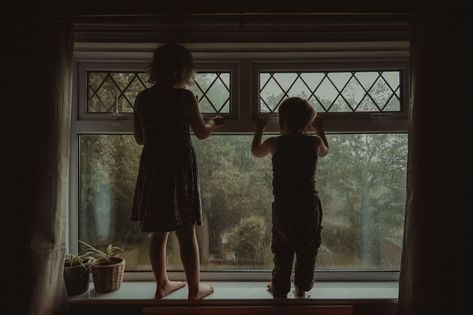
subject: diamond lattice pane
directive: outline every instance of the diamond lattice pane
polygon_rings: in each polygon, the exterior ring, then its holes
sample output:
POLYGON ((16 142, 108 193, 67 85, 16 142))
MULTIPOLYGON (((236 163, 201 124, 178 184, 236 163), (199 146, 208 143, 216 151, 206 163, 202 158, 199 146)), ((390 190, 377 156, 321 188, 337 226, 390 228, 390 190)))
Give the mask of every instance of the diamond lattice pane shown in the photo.
POLYGON ((138 72, 138 77, 142 83, 148 87, 152 85, 148 82, 149 80, 149 74, 146 72, 140 72, 139 74, 138 72))
MULTIPOLYGON (((132 112, 136 97, 142 90, 152 85, 148 82, 149 76, 147 72, 98 72, 92 71, 88 73, 88 101, 87 108, 88 112, 132 112)), ((200 72, 196 74, 196 84, 187 87, 198 97, 200 109, 202 113, 230 113, 230 72, 221 73, 213 72, 200 72)))
POLYGON ((357 81, 355 77, 351 77, 351 78, 348 83, 342 91, 341 93, 346 101, 347 101, 350 107, 352 108, 355 112, 357 107, 365 96, 366 92, 362 85, 357 81))
POLYGON ((314 107, 317 112, 325 112, 326 110, 321 104, 318 99, 314 98, 316 97, 312 97, 308 99, 309 103, 314 107))
POLYGON ((205 92, 210 86, 217 78, 217 74, 213 73, 197 73, 195 76, 196 84, 205 92))
POLYGON ((385 71, 381 73, 382 77, 383 77, 393 90, 395 90, 400 84, 400 79, 399 72, 393 71, 385 71))
POLYGON ((89 72, 88 75, 88 87, 95 91, 96 90, 98 89, 103 82, 105 78, 107 75, 107 73, 99 72, 89 72))
POLYGON ((332 72, 261 72, 259 76, 260 80, 260 112, 265 113, 274 112, 286 97, 296 96, 308 99, 309 103, 318 111, 325 112, 368 112, 401 111, 400 71, 334 71, 332 72))
POLYGON ((311 96, 311 91, 300 77, 297 78, 297 79, 289 90, 287 95, 300 97, 306 99, 307 99, 311 96))
POLYGON ((215 72, 198 72, 195 76, 195 84, 191 85, 189 88, 196 96, 199 103, 199 108, 202 113, 213 113, 226 114, 230 113, 230 73, 228 72, 223 73, 215 72))
POLYGON ((121 72, 118 72, 114 73, 110 73, 111 78, 113 79, 118 86, 121 91, 124 91, 130 83, 135 77, 136 75, 135 73, 121 72))
POLYGON ((357 110, 357 112, 374 112, 379 111, 378 107, 376 106, 374 102, 370 97, 366 96, 361 102, 358 107, 357 110))
POLYGON ((273 77, 276 83, 281 86, 281 87, 284 91, 288 91, 294 83, 296 80, 298 76, 296 73, 274 73, 273 77))
POLYGON ((218 110, 216 109, 215 109, 207 98, 203 98, 199 103, 199 108, 202 113, 214 113, 218 110))
POLYGON ((304 72, 300 74, 301 79, 306 83, 311 90, 312 91, 316 90, 319 85, 325 77, 325 74, 320 72, 304 72))
POLYGON ((228 102, 230 97, 230 93, 228 89, 227 88, 227 82, 219 77, 215 82, 209 89, 207 93, 207 97, 212 104, 213 104, 216 109, 218 113, 221 113, 223 109, 223 106, 228 102))
POLYGON ((279 84, 275 80, 272 76, 268 76, 266 81, 264 82, 260 80, 261 91, 260 92, 260 106, 261 112, 274 112, 277 108, 280 102, 283 98, 285 94, 283 90, 279 84))
POLYGON ((100 99, 99 99, 97 95, 94 95, 90 97, 88 101, 88 111, 91 112, 103 112, 107 110, 100 99))
POLYGON ((356 72, 354 75, 358 80, 364 88, 365 90, 369 90, 379 76, 379 73, 377 72, 356 72))
POLYGON ((126 101, 125 106, 120 109, 120 110, 125 112, 129 112, 133 111, 133 107, 136 97, 142 90, 146 88, 146 87, 140 79, 136 76, 135 76, 129 84, 124 92, 125 99, 126 101))
POLYGON ((392 97, 390 101, 388 102, 383 110, 384 111, 399 111, 400 109, 400 100, 396 97, 392 97))
POLYGON ((107 75, 103 82, 95 92, 97 97, 101 101, 102 105, 98 109, 97 111, 102 112, 106 112, 113 111, 116 101, 120 94, 120 90, 110 75, 107 75))
POLYGON ((330 80, 334 85, 338 91, 341 91, 352 77, 352 73, 348 72, 334 72, 332 73, 328 73, 328 75, 327 75, 330 80))
POLYGON ((393 91, 389 88, 389 86, 386 82, 382 77, 379 77, 369 92, 371 96, 375 101, 378 107, 382 110, 383 110, 393 95, 393 91))
POLYGON ((330 109, 331 112, 352 112, 353 110, 345 100, 344 98, 340 96, 339 95, 333 103, 331 108, 330 109))
POLYGON ((338 92, 332 83, 328 78, 325 78, 319 86, 315 93, 315 94, 323 106, 323 107, 327 109, 327 111, 330 111, 332 105, 337 97, 339 93, 338 92))

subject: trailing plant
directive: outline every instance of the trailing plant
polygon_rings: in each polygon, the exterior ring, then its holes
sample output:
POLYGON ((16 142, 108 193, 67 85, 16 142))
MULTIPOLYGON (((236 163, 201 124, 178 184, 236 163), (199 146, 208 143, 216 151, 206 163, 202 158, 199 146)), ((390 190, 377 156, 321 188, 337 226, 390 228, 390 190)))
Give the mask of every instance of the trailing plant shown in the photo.
POLYGON ((89 267, 89 263, 93 260, 92 254, 94 253, 90 252, 86 252, 86 253, 78 255, 70 253, 71 254, 66 254, 64 260, 64 266, 66 267, 70 267, 78 265, 81 265, 82 267, 87 269, 89 267))
POLYGON ((113 257, 119 257, 121 256, 117 253, 123 251, 123 249, 121 248, 116 246, 112 246, 112 244, 110 244, 106 247, 105 251, 103 251, 85 242, 81 241, 79 241, 80 243, 84 245, 89 249, 91 250, 97 260, 104 260, 109 263, 111 262, 113 257))

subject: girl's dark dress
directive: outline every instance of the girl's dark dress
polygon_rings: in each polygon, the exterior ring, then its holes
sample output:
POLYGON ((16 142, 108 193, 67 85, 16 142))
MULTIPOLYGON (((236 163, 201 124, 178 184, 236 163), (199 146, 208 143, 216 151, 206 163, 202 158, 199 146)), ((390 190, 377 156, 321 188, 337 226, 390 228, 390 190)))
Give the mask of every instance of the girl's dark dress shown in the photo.
POLYGON ((187 90, 175 88, 165 91, 159 91, 155 86, 141 92, 137 97, 135 108, 135 113, 140 121, 144 144, 141 156, 135 191, 131 216, 131 220, 139 221, 143 232, 173 231, 182 226, 193 224, 201 224, 201 204, 196 156, 191 141, 188 118, 182 100, 184 93, 191 93, 187 90))

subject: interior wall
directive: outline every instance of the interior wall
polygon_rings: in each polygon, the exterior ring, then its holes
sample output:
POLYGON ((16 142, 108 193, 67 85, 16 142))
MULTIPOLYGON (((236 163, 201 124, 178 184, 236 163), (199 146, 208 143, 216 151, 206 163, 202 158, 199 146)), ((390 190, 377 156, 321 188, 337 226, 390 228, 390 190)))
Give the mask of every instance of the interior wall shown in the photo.
POLYGON ((132 15, 137 14, 142 15, 163 14, 219 13, 217 14, 228 13, 347 13, 351 14, 356 13, 394 13, 411 12, 415 1, 401 0, 396 1, 380 0, 360 0, 356 1, 350 0, 326 1, 316 0, 310 1, 294 0, 289 2, 264 0, 254 1, 249 0, 233 1, 211 0, 207 1, 197 0, 166 1, 154 0, 103 0, 99 1, 87 0, 78 1, 68 0, 60 3, 61 9, 65 14, 74 15, 108 15, 121 14, 132 15))
MULTIPOLYGON (((69 313, 63 315, 141 315, 142 313, 143 306, 139 305, 73 305, 69 313)), ((358 304, 354 305, 354 315, 395 315, 397 310, 397 304, 391 303, 376 303, 372 304, 358 304)))

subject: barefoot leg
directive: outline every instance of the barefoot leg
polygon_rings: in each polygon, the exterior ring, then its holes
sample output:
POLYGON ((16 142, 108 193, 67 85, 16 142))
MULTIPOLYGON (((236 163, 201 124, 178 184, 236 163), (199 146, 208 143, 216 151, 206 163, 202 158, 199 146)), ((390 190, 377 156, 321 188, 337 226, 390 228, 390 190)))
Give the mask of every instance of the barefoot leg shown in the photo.
POLYGON ((189 291, 188 298, 190 300, 199 300, 213 293, 213 289, 211 286, 200 283, 200 264, 198 246, 196 234, 195 225, 188 225, 176 231, 180 246, 180 250, 181 258, 186 276, 189 291))
POLYGON ((176 290, 185 286, 185 282, 177 282, 168 280, 166 265, 166 248, 168 236, 168 232, 156 232, 152 234, 150 244, 149 252, 151 264, 155 278, 156 282, 156 287, 155 298, 161 298, 176 290))
POLYGON ((294 291, 294 296, 297 298, 305 298, 306 296, 306 291, 303 290, 298 288, 296 285, 294 291))

